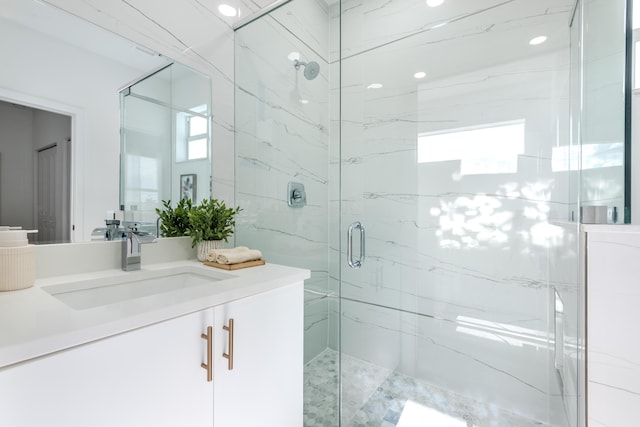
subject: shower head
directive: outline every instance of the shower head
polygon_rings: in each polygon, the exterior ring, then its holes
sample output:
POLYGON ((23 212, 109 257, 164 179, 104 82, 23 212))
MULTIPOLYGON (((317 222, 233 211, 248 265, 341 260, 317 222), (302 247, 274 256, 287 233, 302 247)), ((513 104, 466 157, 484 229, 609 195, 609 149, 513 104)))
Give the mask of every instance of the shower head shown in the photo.
POLYGON ((304 75, 307 80, 312 80, 317 77, 319 73, 320 67, 318 63, 314 61, 308 62, 309 63, 298 61, 300 60, 294 60, 294 66, 298 71, 301 65, 305 67, 304 71, 304 75))

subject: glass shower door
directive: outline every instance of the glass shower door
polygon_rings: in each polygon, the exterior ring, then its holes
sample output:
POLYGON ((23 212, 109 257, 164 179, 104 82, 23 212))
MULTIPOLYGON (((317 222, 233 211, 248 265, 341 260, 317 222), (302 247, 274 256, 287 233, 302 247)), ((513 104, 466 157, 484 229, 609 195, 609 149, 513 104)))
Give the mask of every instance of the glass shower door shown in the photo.
POLYGON ((555 220, 566 220, 569 178, 565 162, 569 144, 569 27, 573 1, 429 1, 359 2, 346 0, 341 2, 340 161, 340 335, 341 425, 423 425, 426 419, 434 425, 523 426, 540 424, 569 425, 564 413, 560 379, 553 361, 553 289, 569 284, 549 280, 560 268, 550 256, 571 243, 555 220))

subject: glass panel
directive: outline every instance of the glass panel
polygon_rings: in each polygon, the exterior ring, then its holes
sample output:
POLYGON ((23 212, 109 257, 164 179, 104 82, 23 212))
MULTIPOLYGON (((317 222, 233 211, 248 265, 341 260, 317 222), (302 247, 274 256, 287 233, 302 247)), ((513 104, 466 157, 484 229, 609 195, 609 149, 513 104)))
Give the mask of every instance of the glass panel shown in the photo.
MULTIPOLYGON (((581 3, 582 10, 582 71, 583 75, 581 129, 581 181, 580 202, 581 206, 606 206, 609 210, 603 221, 609 223, 617 223, 630 222, 630 200, 625 200, 625 190, 627 175, 625 168, 625 142, 627 138, 625 125, 626 67, 626 0, 595 0, 581 3)), ((592 222, 585 214, 582 222, 592 222)))
MULTIPOLYGON (((560 266, 550 254, 575 249, 575 231, 554 224, 567 218, 569 123, 569 22, 574 1, 517 1, 431 2, 404 0, 391 2, 343 0, 342 4, 341 143, 342 240, 347 242, 346 226, 358 220, 366 227, 366 258, 360 270, 348 267, 344 248, 341 261, 341 426, 374 425, 410 426, 418 418, 421 425, 567 425, 557 368, 554 363, 556 322, 549 313, 555 286, 563 285, 566 274, 578 272, 575 258, 560 266), (539 35, 547 37, 543 43, 529 43, 539 35)), ((360 252, 354 240, 355 257, 360 252)))
POLYGON ((176 203, 181 198, 180 175, 195 175, 198 188, 193 190, 200 200, 210 197, 210 179, 211 175, 209 123, 211 89, 210 78, 179 64, 173 64, 150 75, 121 92, 122 135, 121 160, 121 204, 125 212, 125 227, 134 224, 151 232, 156 233, 156 208, 160 208, 162 200, 170 200, 176 203))
POLYGON ((126 226, 135 223, 143 225, 148 224, 155 234, 155 208, 160 206, 160 201, 171 197, 171 183, 170 179, 171 161, 171 137, 172 133, 171 118, 171 110, 163 105, 133 95, 123 98, 122 123, 122 172, 123 200, 126 226))
MULTIPOLYGON (((311 278, 305 282, 305 330, 304 335, 305 387, 304 391, 305 425, 338 426, 338 381, 337 278, 330 269, 330 258, 337 258, 337 224, 330 233, 330 221, 337 221, 336 210, 332 213, 330 208, 337 206, 337 180, 330 179, 330 118, 334 119, 333 125, 337 127, 337 103, 329 103, 330 79, 337 78, 338 63, 331 60, 330 43, 330 19, 340 9, 337 3, 330 7, 324 1, 295 0, 237 30, 235 34, 235 106, 236 148, 235 181, 236 203, 244 209, 238 217, 235 234, 236 240, 246 246, 259 248, 270 262, 311 269, 311 278), (306 194, 306 205, 300 208, 289 207, 287 202, 289 182, 302 183, 306 194)), ((334 153, 333 171, 337 170, 337 158, 334 153)))

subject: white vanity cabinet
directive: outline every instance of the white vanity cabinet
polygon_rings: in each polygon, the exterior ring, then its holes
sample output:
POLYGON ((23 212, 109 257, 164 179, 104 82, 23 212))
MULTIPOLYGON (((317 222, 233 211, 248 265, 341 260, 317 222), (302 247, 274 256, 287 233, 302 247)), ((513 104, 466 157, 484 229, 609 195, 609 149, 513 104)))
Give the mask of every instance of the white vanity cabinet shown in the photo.
POLYGON ((299 427, 302 423, 303 315, 302 283, 278 288, 194 313, 185 315, 11 366, 0 369, 0 426, 62 426, 66 427, 105 426, 154 426, 225 427, 263 425, 299 427), (207 340, 202 338, 210 325, 213 332, 212 344, 213 381, 207 382, 207 371, 200 365, 207 362, 207 340), (222 328, 233 318, 233 369, 229 369, 229 360, 223 356, 231 350, 230 332, 222 328))
POLYGON ((299 427, 303 425, 303 286, 299 284, 270 291, 261 295, 232 302, 216 308, 214 335, 216 354, 214 362, 214 427, 235 427, 262 426, 299 427), (230 370, 229 360, 221 356, 229 353, 230 333, 222 327, 228 325, 233 318, 233 366, 230 370))
POLYGON ((69 349, 4 369, 0 371, 0 426, 106 426, 211 426, 213 414, 213 396, 210 384, 206 382, 205 372, 200 366, 206 346, 199 333, 213 320, 213 310, 206 310, 69 349))

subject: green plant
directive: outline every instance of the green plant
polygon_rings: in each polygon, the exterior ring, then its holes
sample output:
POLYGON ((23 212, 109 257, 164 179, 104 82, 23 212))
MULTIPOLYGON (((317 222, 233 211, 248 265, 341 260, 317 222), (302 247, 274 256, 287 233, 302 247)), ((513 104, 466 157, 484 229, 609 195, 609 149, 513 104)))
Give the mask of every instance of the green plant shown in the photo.
POLYGON ((163 209, 156 208, 155 210, 159 217, 161 222, 160 227, 160 235, 163 237, 178 237, 188 235, 189 223, 189 213, 193 208, 191 199, 181 199, 177 204, 175 209, 171 207, 171 201, 162 201, 163 209))
POLYGON ((241 207, 231 208, 227 208, 224 202, 216 199, 204 199, 200 205, 192 207, 188 212, 189 222, 189 226, 187 232, 192 238, 192 246, 196 246, 197 243, 207 240, 222 240, 227 241, 229 236, 233 233, 235 224, 235 215, 241 211, 241 207))

